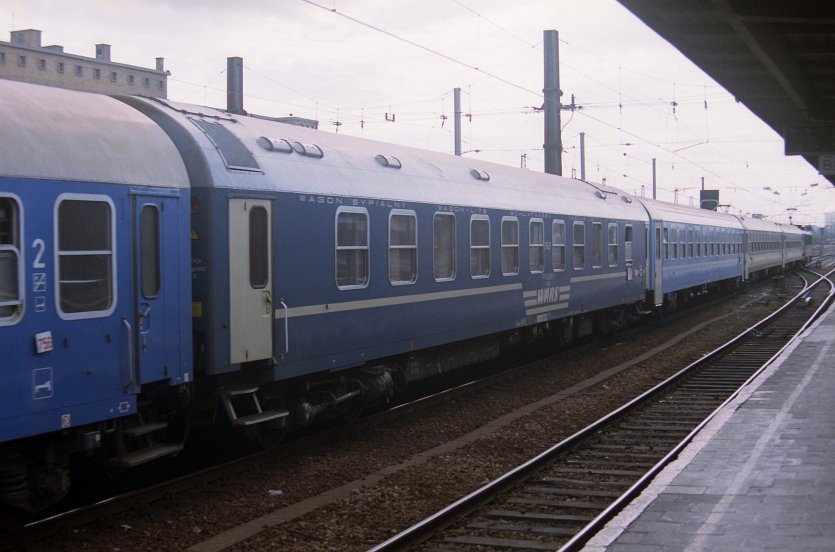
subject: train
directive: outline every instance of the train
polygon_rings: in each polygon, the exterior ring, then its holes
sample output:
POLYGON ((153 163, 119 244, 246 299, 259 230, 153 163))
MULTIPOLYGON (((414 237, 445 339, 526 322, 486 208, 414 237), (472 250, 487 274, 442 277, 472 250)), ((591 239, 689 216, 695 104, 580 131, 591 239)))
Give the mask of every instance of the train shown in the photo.
POLYGON ((109 96, 0 80, 0 377, 0 512, 39 512, 64 497, 70 488, 70 461, 89 456, 121 471, 182 452, 190 424, 223 424, 271 447, 287 431, 388 401, 414 382, 497 357, 503 350, 538 338, 566 342, 600 331, 614 331, 660 309, 673 308, 698 294, 727 289, 804 263, 811 255, 810 234, 800 228, 650 200, 601 184, 290 125, 270 118, 143 96, 109 96))

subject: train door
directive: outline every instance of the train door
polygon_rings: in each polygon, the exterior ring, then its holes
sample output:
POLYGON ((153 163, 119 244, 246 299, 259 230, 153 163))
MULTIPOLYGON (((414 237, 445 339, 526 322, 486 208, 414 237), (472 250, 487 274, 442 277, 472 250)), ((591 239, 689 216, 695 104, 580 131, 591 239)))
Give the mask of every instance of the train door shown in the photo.
POLYGON ((661 306, 663 302, 662 275, 663 268, 662 255, 662 250, 664 246, 662 239, 662 228, 660 223, 656 222, 655 227, 654 260, 654 302, 656 306, 661 306))
POLYGON ((271 225, 271 204, 270 200, 229 199, 229 259, 230 293, 230 362, 237 363, 268 359, 273 356, 273 322, 274 318, 273 299, 271 225))
POLYGON ((178 244, 183 237, 180 233, 178 197, 143 195, 133 195, 133 199, 134 297, 134 358, 137 365, 137 384, 142 384, 181 376, 180 348, 188 336, 181 336, 181 311, 179 272, 180 263, 189 261, 180 258, 178 244))

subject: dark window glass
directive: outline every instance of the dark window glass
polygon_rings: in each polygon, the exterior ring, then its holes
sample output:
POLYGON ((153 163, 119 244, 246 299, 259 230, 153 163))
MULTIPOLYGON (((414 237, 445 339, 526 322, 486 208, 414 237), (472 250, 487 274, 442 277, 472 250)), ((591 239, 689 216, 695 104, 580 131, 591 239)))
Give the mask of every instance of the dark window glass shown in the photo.
POLYGON ((565 224, 563 221, 553 221, 552 226, 552 270, 557 271, 561 271, 565 269, 566 263, 565 247, 566 243, 565 224))
POLYGON ((514 275, 519 273, 519 237, 518 220, 507 219, 502 221, 502 271, 503 275, 514 275))
POLYGON ((531 220, 529 227, 529 271, 532 273, 540 273, 544 271, 544 222, 541 220, 531 220))
POLYGON ((194 123, 206 134, 215 146, 229 169, 261 171, 260 167, 252 154, 236 136, 223 125, 202 120, 193 119, 194 123))
POLYGON ((113 304, 113 245, 111 205, 101 200, 63 200, 58 206, 58 259, 59 306, 62 313, 77 313, 107 311, 113 304))
POLYGON ((19 277, 20 271, 20 254, 19 250, 20 230, 20 216, 17 202, 9 197, 0 197, 0 320, 9 318, 16 315, 22 306, 19 277))
POLYGON ((434 217, 433 228, 433 275, 436 280, 447 280, 454 279, 456 274, 455 221, 454 215, 449 214, 436 214, 434 217))
POLYGON ((490 252, 489 219, 485 218, 471 218, 470 237, 470 246, 471 252, 470 259, 471 277, 478 278, 488 277, 490 272, 490 252))
POLYGON ((585 224, 582 222, 575 222, 573 226, 573 269, 584 269, 585 265, 585 234, 584 236, 585 224))
POLYGON ((416 216, 407 214, 395 214, 390 217, 389 226, 389 274, 390 282, 394 284, 412 283, 416 281, 417 273, 416 216))
POLYGON ((253 288, 258 289, 265 288, 269 283, 269 233, 268 214, 266 208, 258 206, 251 209, 249 216, 249 265, 250 283, 253 288))
POLYGON ((341 288, 351 288, 366 287, 369 278, 368 217, 365 212, 342 211, 337 214, 336 243, 336 283, 341 288))
POLYGON ((141 287, 143 295, 149 299, 158 297, 160 289, 160 276, 159 211, 154 205, 146 205, 142 208, 140 224, 141 277, 141 287))

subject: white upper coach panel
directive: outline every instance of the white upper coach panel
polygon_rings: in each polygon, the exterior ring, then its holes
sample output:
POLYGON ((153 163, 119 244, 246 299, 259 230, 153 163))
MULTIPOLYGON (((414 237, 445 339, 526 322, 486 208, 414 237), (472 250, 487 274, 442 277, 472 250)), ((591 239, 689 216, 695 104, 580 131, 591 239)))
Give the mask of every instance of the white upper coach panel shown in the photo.
POLYGON ((355 197, 454 206, 504 209, 527 213, 539 213, 582 216, 590 218, 647 221, 647 214, 640 204, 617 190, 570 179, 477 160, 306 128, 257 117, 233 115, 216 109, 147 98, 123 98, 158 122, 169 131, 186 159, 203 164, 198 170, 191 167, 193 186, 291 192, 324 196, 355 197), (239 144, 227 143, 231 151, 225 160, 218 152, 231 135, 239 144))
POLYGON ((113 98, 107 96, 0 79, 0 176, 25 178, 184 188, 188 186, 187 174, 175 147, 165 133, 147 117, 113 98))

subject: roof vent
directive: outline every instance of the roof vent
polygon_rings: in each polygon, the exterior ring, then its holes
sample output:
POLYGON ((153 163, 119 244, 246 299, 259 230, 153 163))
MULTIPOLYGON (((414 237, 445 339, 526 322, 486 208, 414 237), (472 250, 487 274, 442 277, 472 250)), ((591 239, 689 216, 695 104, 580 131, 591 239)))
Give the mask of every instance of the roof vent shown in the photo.
POLYGON ((398 158, 394 157, 395 156, 376 155, 375 160, 380 164, 385 167, 397 169, 401 169, 402 165, 398 158))
POLYGON ((264 150, 285 153, 290 153, 294 150, 289 141, 282 139, 273 139, 262 136, 257 139, 257 142, 264 150))
POLYGON ((478 180, 483 181, 490 181, 490 176, 487 172, 476 169, 471 169, 470 174, 478 180))
POLYGON ((291 146, 292 146, 293 150, 302 155, 317 158, 323 158, 323 153, 322 149, 318 146, 314 144, 310 144, 298 142, 293 142, 291 146))
POLYGON ((632 198, 624 195, 620 197, 623 201, 629 204, 630 204, 633 202, 632 198))
POLYGON ((597 190, 596 189, 595 194, 598 198, 603 199, 605 200, 606 198, 607 197, 605 193, 599 190, 597 190))

